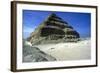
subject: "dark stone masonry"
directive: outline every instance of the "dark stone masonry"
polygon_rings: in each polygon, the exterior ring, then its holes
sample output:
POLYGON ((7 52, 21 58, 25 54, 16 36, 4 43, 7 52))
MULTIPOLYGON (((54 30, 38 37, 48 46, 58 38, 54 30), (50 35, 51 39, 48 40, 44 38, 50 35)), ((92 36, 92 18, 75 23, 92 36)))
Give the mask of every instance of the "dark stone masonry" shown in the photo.
POLYGON ((79 33, 71 26, 65 21, 61 18, 56 15, 57 14, 52 13, 52 14, 48 16, 46 20, 42 21, 44 22, 40 24, 35 30, 35 31, 32 32, 29 38, 26 39, 29 41, 34 45, 34 44, 38 44, 53 43, 68 42, 75 42, 79 41, 80 37, 79 33))

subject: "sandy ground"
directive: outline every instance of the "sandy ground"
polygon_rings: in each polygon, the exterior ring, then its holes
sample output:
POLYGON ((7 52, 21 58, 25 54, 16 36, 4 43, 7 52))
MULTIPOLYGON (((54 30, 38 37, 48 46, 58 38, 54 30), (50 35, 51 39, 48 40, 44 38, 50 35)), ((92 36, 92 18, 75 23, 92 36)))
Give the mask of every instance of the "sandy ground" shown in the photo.
POLYGON ((82 59, 86 60, 84 59, 90 59, 91 57, 91 42, 88 38, 87 40, 76 42, 78 43, 65 43, 51 44, 37 45, 34 46, 37 47, 42 51, 54 57, 59 61, 66 60, 84 60, 82 59))

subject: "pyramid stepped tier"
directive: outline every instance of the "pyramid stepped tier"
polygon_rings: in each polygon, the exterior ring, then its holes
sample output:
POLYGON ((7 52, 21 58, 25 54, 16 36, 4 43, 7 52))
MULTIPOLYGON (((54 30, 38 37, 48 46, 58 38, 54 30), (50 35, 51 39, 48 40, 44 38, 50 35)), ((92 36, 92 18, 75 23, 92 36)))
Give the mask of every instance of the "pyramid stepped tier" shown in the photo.
POLYGON ((51 19, 55 18, 59 20, 61 20, 63 19, 59 17, 54 13, 52 13, 49 17, 48 15, 48 20, 50 18, 51 19))
POLYGON ((47 21, 46 24, 47 25, 57 26, 61 28, 64 28, 68 25, 63 25, 65 24, 57 21, 47 21))
POLYGON ((68 24, 67 22, 60 20, 56 18, 50 18, 47 20, 52 21, 57 21, 55 22, 59 21, 59 23, 68 24))
POLYGON ((34 32, 33 31, 28 39, 28 41, 29 41, 33 44, 34 43, 35 44, 39 43, 37 44, 43 43, 41 44, 45 43, 49 43, 47 42, 51 43, 55 42, 53 43, 66 42, 75 42, 79 41, 80 36, 78 32, 74 30, 75 29, 71 26, 65 21, 61 18, 56 15, 57 14, 51 13, 53 14, 49 15, 47 19, 36 28, 34 32))
POLYGON ((65 32, 63 30, 53 27, 54 28, 50 27, 44 27, 46 28, 42 28, 41 32, 41 36, 48 36, 53 34, 60 35, 65 35, 65 32))

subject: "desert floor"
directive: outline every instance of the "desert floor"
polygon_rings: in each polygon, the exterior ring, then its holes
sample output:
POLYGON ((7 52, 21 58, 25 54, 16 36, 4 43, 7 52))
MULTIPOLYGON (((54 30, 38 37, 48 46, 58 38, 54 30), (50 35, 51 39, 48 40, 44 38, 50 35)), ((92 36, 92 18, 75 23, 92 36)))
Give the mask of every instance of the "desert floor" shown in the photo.
POLYGON ((86 40, 80 41, 76 43, 75 42, 69 43, 65 43, 51 44, 46 44, 38 45, 34 45, 34 47, 38 47, 39 49, 47 54, 48 54, 55 58, 59 61, 66 60, 79 60, 90 59, 91 57, 91 43, 90 39, 88 39, 86 40))

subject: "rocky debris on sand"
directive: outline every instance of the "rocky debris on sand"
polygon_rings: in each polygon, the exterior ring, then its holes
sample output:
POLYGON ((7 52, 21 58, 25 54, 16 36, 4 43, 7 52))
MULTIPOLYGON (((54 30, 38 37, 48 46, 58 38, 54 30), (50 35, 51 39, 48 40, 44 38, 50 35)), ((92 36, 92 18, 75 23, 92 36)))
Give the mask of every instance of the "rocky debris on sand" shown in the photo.
POLYGON ((38 48, 37 47, 33 47, 28 45, 23 45, 23 62, 35 62, 48 61, 55 61, 57 59, 45 53, 38 48))

